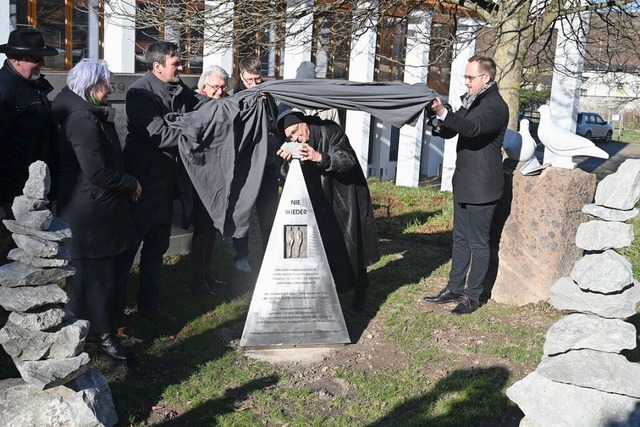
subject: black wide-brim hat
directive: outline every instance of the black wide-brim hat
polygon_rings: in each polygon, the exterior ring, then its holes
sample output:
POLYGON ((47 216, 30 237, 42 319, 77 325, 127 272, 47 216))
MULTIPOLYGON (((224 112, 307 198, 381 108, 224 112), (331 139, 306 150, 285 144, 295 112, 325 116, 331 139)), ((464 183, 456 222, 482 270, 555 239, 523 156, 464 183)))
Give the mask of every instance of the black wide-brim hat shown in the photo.
POLYGON ((52 47, 45 45, 42 35, 39 31, 29 28, 25 28, 12 31, 6 44, 0 45, 0 53, 19 55, 46 56, 53 56, 58 54, 58 50, 52 47))

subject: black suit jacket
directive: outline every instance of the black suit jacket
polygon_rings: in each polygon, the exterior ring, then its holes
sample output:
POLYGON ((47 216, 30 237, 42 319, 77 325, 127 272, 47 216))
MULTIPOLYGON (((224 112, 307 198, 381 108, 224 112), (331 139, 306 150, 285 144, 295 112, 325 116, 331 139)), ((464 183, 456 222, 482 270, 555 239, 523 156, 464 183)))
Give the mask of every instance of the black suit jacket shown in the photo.
POLYGON ((498 200, 502 195, 504 184, 502 161, 502 147, 504 136, 509 120, 509 112, 508 107, 498 91, 498 87, 495 83, 485 91, 478 95, 468 109, 462 107, 456 112, 449 111, 442 123, 439 130, 434 130, 434 135, 446 138, 451 138, 458 134, 456 166, 453 178, 453 187, 454 199, 457 203, 482 204, 498 200))

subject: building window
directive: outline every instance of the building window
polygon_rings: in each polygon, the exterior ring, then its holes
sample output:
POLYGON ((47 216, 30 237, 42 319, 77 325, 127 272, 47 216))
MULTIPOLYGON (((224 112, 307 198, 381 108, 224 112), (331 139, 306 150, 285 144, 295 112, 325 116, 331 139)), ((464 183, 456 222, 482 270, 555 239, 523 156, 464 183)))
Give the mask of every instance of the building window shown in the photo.
MULTIPOLYGON (((38 29, 42 34, 46 44, 57 49, 60 53, 56 56, 47 57, 45 69, 52 70, 69 70, 83 58, 88 57, 89 43, 89 21, 88 16, 90 0, 14 0, 10 3, 15 6, 14 24, 16 28, 32 27, 38 29)), ((98 11, 100 15, 103 5, 100 1, 98 11)), ((102 31, 102 24, 100 19, 99 30, 102 31)), ((100 46, 100 56, 102 56, 102 51, 100 46)))
POLYGON ((316 65, 316 78, 341 79, 348 79, 348 70, 350 55, 350 49, 352 33, 350 10, 339 10, 331 13, 323 14, 314 17, 312 45, 312 60, 316 65))
POLYGON ((431 29, 431 33, 429 53, 429 62, 427 84, 434 90, 443 95, 448 95, 449 91, 451 75, 451 65, 453 61, 454 34, 454 28, 451 24, 434 22, 431 29))
POLYGON ((380 19, 378 26, 378 35, 376 49, 376 62, 374 79, 377 81, 402 81, 404 77, 404 67, 406 55, 407 20, 404 18, 385 16, 380 19))
POLYGON ((177 44, 181 51, 183 65, 185 74, 201 74, 203 67, 204 37, 204 0, 188 0, 172 4, 168 2, 150 2, 146 0, 137 0, 136 16, 135 71, 147 71, 144 55, 149 45, 157 41, 168 41, 177 44))
POLYGON ((281 73, 283 57, 283 19, 287 2, 281 1, 276 2, 263 0, 253 1, 235 2, 234 29, 236 43, 235 48, 233 75, 237 77, 239 73, 239 61, 248 56, 255 56, 260 59, 262 66, 262 76, 277 79, 281 77, 281 73))

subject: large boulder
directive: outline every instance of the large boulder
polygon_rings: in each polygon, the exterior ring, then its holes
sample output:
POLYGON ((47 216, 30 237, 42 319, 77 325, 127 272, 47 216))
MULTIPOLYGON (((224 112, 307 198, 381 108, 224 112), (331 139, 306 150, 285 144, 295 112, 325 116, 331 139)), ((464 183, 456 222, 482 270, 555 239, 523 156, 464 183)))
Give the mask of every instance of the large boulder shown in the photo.
MULTIPOLYGON (((546 169, 538 176, 523 176, 517 171, 513 173, 512 194, 504 194, 512 200, 501 200, 500 210, 510 209, 503 228, 493 227, 492 240, 499 241, 497 276, 490 296, 497 302, 520 305, 549 299, 550 289, 556 280, 569 274, 574 264, 582 255, 582 251, 574 245, 576 231, 579 225, 587 220, 587 215, 582 212, 583 206, 593 200, 596 184, 596 176, 577 169, 571 170, 551 167, 546 169), (502 233, 498 239, 496 233, 502 233)), ((504 217, 504 212, 496 212, 496 218, 504 217)))

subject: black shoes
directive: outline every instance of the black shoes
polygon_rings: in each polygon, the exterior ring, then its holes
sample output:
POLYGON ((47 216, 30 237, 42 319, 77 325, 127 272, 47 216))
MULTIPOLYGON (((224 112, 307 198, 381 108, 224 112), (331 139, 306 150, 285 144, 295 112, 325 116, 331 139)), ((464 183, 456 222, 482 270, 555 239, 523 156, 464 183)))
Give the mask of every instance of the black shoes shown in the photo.
POLYGON ((479 306, 479 300, 473 300, 469 299, 466 295, 462 295, 459 299, 459 303, 452 311, 453 314, 460 315, 469 314, 477 310, 479 306))
POLYGON ((97 346, 97 350, 99 354, 106 356, 114 360, 121 361, 127 361, 127 355, 124 349, 120 345, 115 337, 113 333, 103 333, 101 334, 92 334, 86 337, 86 341, 91 344, 95 344, 97 346))
POLYGON ((449 291, 446 287, 440 291, 439 294, 432 296, 428 296, 424 297, 424 301, 430 303, 441 304, 453 302, 457 301, 464 295, 455 293, 449 291))

